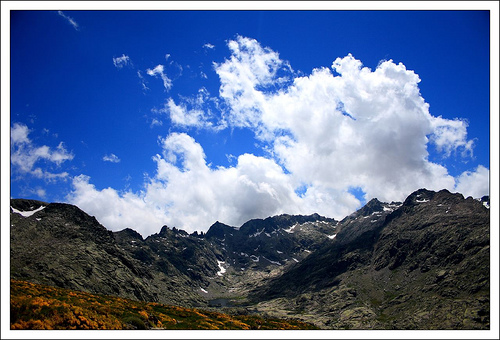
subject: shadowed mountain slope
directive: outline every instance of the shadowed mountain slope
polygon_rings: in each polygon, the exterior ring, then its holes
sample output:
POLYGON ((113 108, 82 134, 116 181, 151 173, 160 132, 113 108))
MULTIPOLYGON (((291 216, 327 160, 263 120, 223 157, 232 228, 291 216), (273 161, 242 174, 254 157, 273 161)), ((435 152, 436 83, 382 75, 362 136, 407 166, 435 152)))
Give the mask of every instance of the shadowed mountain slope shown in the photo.
POLYGON ((291 314, 311 315, 302 319, 313 319, 326 327, 340 328, 427 329, 483 329, 489 327, 489 278, 490 270, 489 211, 482 202, 443 190, 437 193, 423 189, 411 194, 400 207, 394 210, 381 208, 362 210, 339 223, 335 242, 320 249, 279 277, 260 287, 252 293, 252 299, 261 311, 284 310, 291 314))

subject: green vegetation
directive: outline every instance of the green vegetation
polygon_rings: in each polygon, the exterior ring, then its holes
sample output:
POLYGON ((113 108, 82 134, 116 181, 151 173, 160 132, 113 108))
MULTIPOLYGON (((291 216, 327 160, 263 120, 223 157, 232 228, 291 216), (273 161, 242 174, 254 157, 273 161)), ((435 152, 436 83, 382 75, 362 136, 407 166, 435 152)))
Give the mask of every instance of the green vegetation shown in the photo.
POLYGON ((135 301, 118 297, 93 294, 42 285, 24 281, 11 280, 11 329, 176 329, 180 330, 207 329, 318 329, 314 326, 299 321, 265 318, 254 315, 239 315, 235 316, 209 311, 152 303, 135 301))

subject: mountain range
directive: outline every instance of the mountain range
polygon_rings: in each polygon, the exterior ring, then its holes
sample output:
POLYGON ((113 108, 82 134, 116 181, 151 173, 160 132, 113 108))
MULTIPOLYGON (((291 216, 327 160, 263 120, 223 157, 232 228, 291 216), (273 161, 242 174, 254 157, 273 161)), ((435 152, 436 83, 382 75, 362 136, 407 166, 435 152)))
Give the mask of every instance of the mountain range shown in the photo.
POLYGON ((215 309, 228 313, 253 313, 275 317, 299 319, 325 329, 490 329, 490 227, 489 196, 478 200, 445 190, 437 192, 421 189, 408 196, 404 202, 386 203, 373 199, 356 212, 339 221, 319 215, 283 215, 251 220, 238 227, 215 222, 206 233, 189 233, 163 225, 159 232, 144 238, 131 228, 115 232, 109 231, 96 220, 74 205, 11 198, 10 251, 11 279, 20 280, 91 293, 111 295, 136 300, 182 306, 215 309))

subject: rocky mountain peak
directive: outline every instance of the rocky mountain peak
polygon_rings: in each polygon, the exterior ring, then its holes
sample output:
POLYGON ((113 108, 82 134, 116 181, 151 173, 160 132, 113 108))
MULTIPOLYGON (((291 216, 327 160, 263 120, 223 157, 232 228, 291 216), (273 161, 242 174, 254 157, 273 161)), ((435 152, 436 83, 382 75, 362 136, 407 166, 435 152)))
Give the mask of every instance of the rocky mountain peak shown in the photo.
MULTIPOLYGON (((433 199, 433 198, 436 193, 436 192, 425 189, 419 189, 411 194, 407 197, 403 204, 405 206, 409 206, 414 205, 420 203, 425 203, 433 199)), ((448 196, 449 192, 449 191, 445 190, 447 191, 442 191, 442 196, 448 196)))
MULTIPOLYGON (((171 228, 165 225, 164 225, 161 229, 159 233, 155 235, 162 237, 172 237, 179 236, 186 237, 190 235, 186 232, 187 231, 181 229, 177 229, 176 227, 171 228)), ((153 236, 155 236, 154 235, 150 235, 153 236)))
POLYGON ((120 231, 114 233, 116 239, 125 240, 138 240, 142 241, 143 239, 142 235, 130 228, 127 228, 120 231))
POLYGON ((157 234, 160 236, 164 237, 172 233, 172 231, 168 226, 164 225, 161 229, 159 233, 157 234))
POLYGON ((375 212, 383 211, 383 207, 384 207, 383 203, 376 198, 373 198, 368 202, 360 209, 358 211, 358 215, 361 216, 367 216, 372 214, 375 212))
POLYGON ((213 238, 224 239, 228 233, 229 233, 235 230, 236 228, 230 226, 225 224, 218 221, 216 221, 209 229, 205 235, 205 238, 209 239, 213 238))

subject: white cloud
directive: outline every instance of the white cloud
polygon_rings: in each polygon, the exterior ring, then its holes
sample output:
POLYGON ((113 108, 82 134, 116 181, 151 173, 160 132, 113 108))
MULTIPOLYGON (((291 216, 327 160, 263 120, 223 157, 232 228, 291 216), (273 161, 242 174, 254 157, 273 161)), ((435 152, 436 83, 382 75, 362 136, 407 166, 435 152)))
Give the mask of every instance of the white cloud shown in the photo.
POLYGON ((457 179, 457 183, 455 191, 462 193, 466 197, 471 196, 475 198, 480 198, 483 196, 489 195, 489 170, 483 166, 479 165, 474 171, 467 171, 461 174, 457 179))
POLYGON ((235 167, 220 167, 212 168, 207 165, 203 149, 193 138, 184 133, 174 133, 160 140, 163 153, 152 158, 158 164, 155 176, 149 179, 143 191, 137 194, 129 192, 122 194, 111 188, 99 190, 89 183, 89 178, 83 175, 73 178, 74 191, 68 198, 70 202, 77 205, 90 214, 96 216, 101 223, 112 230, 120 230, 126 227, 133 227, 144 236, 158 231, 162 223, 184 229, 190 232, 197 230, 206 230, 217 220, 236 226, 240 225, 250 219, 284 213, 311 213, 319 211, 323 213, 334 211, 338 217, 343 216, 359 205, 352 195, 344 192, 342 199, 349 207, 335 207, 333 199, 326 190, 315 188, 308 191, 304 198, 299 198, 294 191, 293 178, 289 175, 273 160, 248 154, 239 155, 235 167))
POLYGON ((130 57, 123 54, 121 55, 123 56, 119 57, 113 58, 113 62, 114 66, 118 68, 122 68, 130 63, 131 63, 130 58, 130 57))
POLYGON ((214 100, 205 88, 201 88, 196 96, 188 98, 182 98, 182 101, 177 105, 172 98, 168 99, 163 109, 159 110, 159 112, 168 114, 172 123, 179 126, 186 127, 190 127, 220 130, 226 127, 224 120, 217 121, 214 125, 215 118, 210 109, 208 109, 208 104, 214 100))
POLYGON ((444 119, 441 117, 432 117, 431 123, 434 131, 432 136, 432 140, 439 152, 444 152, 446 157, 450 156, 451 152, 462 148, 462 154, 465 155, 468 153, 472 154, 473 146, 473 140, 467 140, 467 122, 459 119, 451 120, 444 119))
POLYGON ((184 104, 176 105, 172 98, 169 98, 165 106, 165 111, 169 113, 172 123, 183 126, 204 127, 206 120, 204 111, 195 109, 189 111, 184 104))
MULTIPOLYGON (((445 167, 430 161, 428 148, 433 145, 445 158, 458 151, 463 158, 472 155, 473 142, 467 139, 467 123, 459 119, 453 120, 432 116, 419 90, 419 76, 401 63, 397 64, 390 60, 381 62, 373 71, 351 55, 336 59, 330 68, 317 68, 309 75, 297 77, 286 61, 281 60, 278 53, 263 47, 255 40, 239 36, 228 43, 231 54, 230 58, 213 66, 220 79, 219 98, 212 98, 205 90, 192 97, 182 97, 177 105, 171 97, 160 112, 167 113, 173 123, 179 126, 209 129, 231 127, 251 129, 265 150, 266 157, 244 154, 231 156, 233 166, 209 166, 202 146, 186 133, 172 133, 159 140, 163 152, 152 157, 156 165, 156 174, 147 180, 141 193, 120 193, 110 188, 97 191, 87 176, 74 178, 75 189, 71 196, 71 201, 95 216, 107 227, 117 230, 131 226, 145 236, 158 231, 162 223, 192 231, 205 230, 217 220, 237 227, 249 219, 284 213, 303 214, 317 213, 339 219, 359 208, 361 203, 352 193, 352 189, 361 189, 366 200, 376 197, 384 201, 403 200, 408 194, 420 188, 457 190, 474 197, 488 194, 489 170, 481 166, 456 178, 450 175, 445 167), (228 108, 219 115, 210 110, 228 108)), ((148 70, 149 75, 164 75, 163 66, 159 65, 153 70, 148 70)), ((24 139, 23 131, 18 131, 17 139, 24 139)))
POLYGON ((105 161, 113 163, 118 163, 120 162, 120 158, 115 155, 116 154, 110 153, 112 154, 103 156, 103 161, 105 161))
POLYGON ((172 82, 165 73, 164 70, 164 66, 160 64, 153 69, 148 69, 146 70, 147 74, 151 76, 155 76, 155 77, 159 75, 163 81, 163 84, 166 91, 170 90, 172 86, 172 82))
POLYGON ((149 90, 149 89, 146 84, 146 82, 140 70, 138 70, 137 72, 138 78, 139 76, 140 81, 143 91, 145 91, 149 90))
POLYGON ((230 108, 229 119, 232 125, 241 127, 258 128, 262 121, 262 107, 266 100, 266 93, 255 88, 258 86, 264 88, 274 84, 273 80, 278 70, 284 62, 279 59, 279 54, 267 48, 262 48, 256 40, 238 36, 236 41, 229 41, 228 45, 232 53, 231 58, 220 64, 214 64, 216 71, 220 78, 221 83, 220 90, 220 97, 225 100, 230 108))
POLYGON ((67 20, 70 25, 72 25, 72 26, 75 30, 79 31, 79 26, 77 22, 72 18, 68 16, 61 11, 58 11, 58 14, 62 17, 67 20))
POLYGON ((166 220, 166 215, 164 211, 158 210, 140 194, 134 194, 130 192, 120 193, 114 189, 108 188, 101 190, 97 190, 94 185, 89 183, 90 177, 81 175, 73 178, 73 190, 67 198, 68 202, 76 205, 91 215, 95 215, 99 222, 109 229, 117 231, 129 227, 139 232, 144 236, 158 232, 166 220))
POLYGON ((36 188, 36 194, 41 198, 45 198, 46 196, 46 191, 43 189, 42 188, 38 188, 37 190, 36 188))
POLYGON ((215 47, 213 44, 207 43, 203 45, 203 48, 208 50, 210 49, 214 49, 215 47))
POLYGON ((323 68, 315 69, 310 76, 295 77, 292 85, 274 92, 266 90, 271 84, 278 83, 277 72, 286 63, 280 60, 278 55, 269 49, 262 48, 255 40, 239 37, 228 44, 232 54, 231 58, 216 66, 216 71, 221 80, 221 96, 230 107, 230 123, 236 126, 249 127, 255 131, 257 138, 269 142, 276 158, 299 182, 312 188, 324 188, 330 191, 330 196, 339 197, 351 187, 361 187, 368 198, 377 197, 383 200, 400 200, 413 191, 424 186, 430 189, 454 188, 454 179, 443 166, 428 161, 428 144, 432 143, 447 156, 454 150, 461 148, 465 151, 472 151, 472 141, 466 140, 466 124, 460 120, 449 120, 429 115, 429 106, 421 96, 418 87, 419 77, 401 63, 395 64, 391 60, 381 62, 374 71, 362 66, 361 62, 350 55, 335 60, 331 69, 323 68))
POLYGON ((37 178, 52 180, 64 178, 68 176, 68 172, 53 173, 46 168, 54 165, 58 168, 63 162, 74 159, 74 155, 66 150, 62 142, 54 149, 46 145, 40 146, 35 146, 28 136, 30 132, 26 125, 15 122, 11 128, 11 161, 13 172, 18 172, 22 174, 29 174, 37 178), (42 160, 46 162, 44 169, 40 167, 35 168, 35 164, 39 164, 42 160))
POLYGON ((11 129, 11 145, 16 145, 29 144, 30 142, 29 137, 28 139, 29 130, 27 126, 23 124, 15 123, 11 129))
POLYGON ((162 121, 155 118, 152 118, 150 125, 151 128, 155 126, 162 126, 163 124, 163 122, 162 121))
POLYGON ((46 193, 45 189, 39 188, 35 190, 36 193, 38 197, 42 198, 42 199, 46 197, 47 197, 47 191, 46 193))

